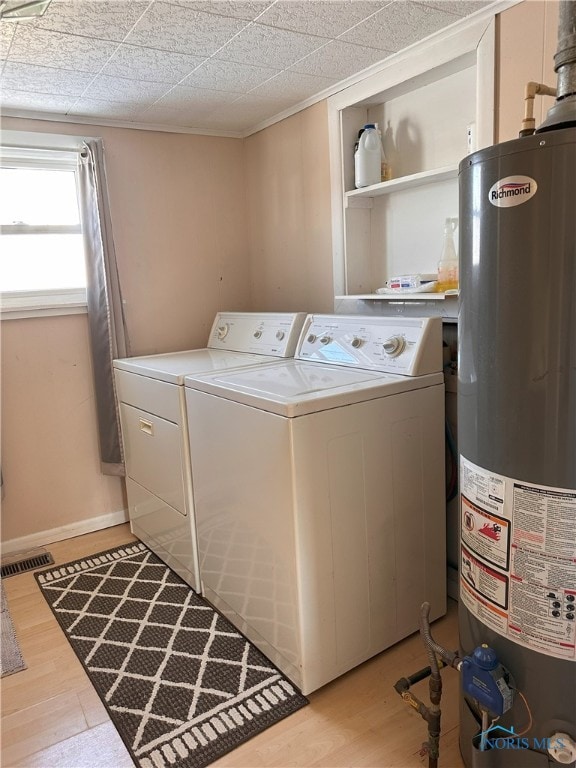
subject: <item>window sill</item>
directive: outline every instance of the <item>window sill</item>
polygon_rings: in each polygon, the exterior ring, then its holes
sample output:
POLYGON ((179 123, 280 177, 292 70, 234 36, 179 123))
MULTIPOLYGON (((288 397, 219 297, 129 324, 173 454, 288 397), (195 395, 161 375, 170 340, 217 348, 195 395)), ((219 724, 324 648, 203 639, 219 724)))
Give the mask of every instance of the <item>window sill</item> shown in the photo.
POLYGON ((86 289, 66 289, 59 291, 23 291, 7 292, 1 295, 0 304, 0 318, 4 320, 87 313, 86 294, 86 289))

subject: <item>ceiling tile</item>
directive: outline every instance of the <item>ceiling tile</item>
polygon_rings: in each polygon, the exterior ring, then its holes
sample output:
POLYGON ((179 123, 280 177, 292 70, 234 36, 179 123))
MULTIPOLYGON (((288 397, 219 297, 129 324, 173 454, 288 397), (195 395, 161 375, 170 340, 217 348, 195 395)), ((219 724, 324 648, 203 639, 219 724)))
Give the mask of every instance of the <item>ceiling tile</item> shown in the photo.
POLYGON ((204 127, 209 119, 214 109, 212 105, 187 104, 183 103, 178 107, 173 107, 165 106, 160 103, 156 103, 141 113, 137 120, 146 124, 163 124, 173 126, 200 127, 204 127))
POLYGON ((112 55, 119 45, 114 42, 92 39, 51 31, 32 28, 19 24, 13 40, 8 59, 12 61, 83 72, 98 72, 112 55))
POLYGON ((315 75, 303 74, 292 71, 285 71, 278 74, 260 86, 250 91, 250 95, 268 97, 275 97, 279 95, 286 97, 292 98, 298 101, 303 100, 326 89, 337 80, 334 78, 326 78, 315 75))
POLYGON ((463 17, 469 15, 482 8, 490 4, 491 0, 416 0, 417 4, 445 11, 463 17))
POLYGON ((71 107, 75 100, 75 96, 65 97, 57 95, 12 90, 8 88, 2 88, 2 108, 46 111, 58 113, 71 107))
POLYGON ((436 9, 418 4, 409 0, 395 0, 375 15, 341 36, 340 40, 380 49, 389 52, 395 52, 411 44, 428 36, 441 28, 446 27, 457 20, 455 16, 436 9))
POLYGON ((150 4, 150 0, 53 0, 45 13, 38 21, 25 22, 34 28, 51 30, 64 32, 86 37, 91 37, 114 41, 122 41, 150 4))
POLYGON ((206 59, 202 57, 192 56, 185 54, 165 51, 137 46, 122 44, 116 51, 102 71, 103 74, 133 79, 142 79, 152 82, 177 83, 190 73, 206 59))
POLYGON ((287 67, 328 42, 327 39, 263 26, 256 24, 252 24, 243 31, 218 53, 219 59, 254 65, 267 66, 272 62, 279 68, 287 67))
POLYGON ((278 70, 267 67, 261 67, 220 60, 216 58, 208 60, 188 76, 181 84, 222 91, 244 93, 261 84, 278 73, 278 70))
POLYGON ((222 92, 184 86, 175 86, 165 94, 157 102, 159 107, 172 108, 179 108, 183 105, 185 106, 193 104, 195 105, 210 106, 213 108, 222 104, 223 96, 222 92))
POLYGON ((206 12, 227 17, 231 17, 251 21, 255 19, 272 4, 271 0, 254 0, 250 1, 242 0, 165 0, 171 4, 180 5, 192 9, 206 12))
POLYGON ((92 74, 74 72, 67 70, 62 70, 26 64, 16 63, 7 61, 0 80, 2 88, 58 95, 64 97, 80 95, 93 78, 92 74))
POLYGON ((298 62, 290 68, 291 71, 322 76, 339 80, 346 78, 382 60, 386 55, 384 51, 371 48, 365 48, 336 40, 298 62))
POLYGON ((141 103, 129 104, 105 100, 88 99, 82 97, 74 102, 68 112, 69 115, 80 115, 92 117, 98 117, 117 120, 130 121, 134 120, 145 108, 141 103))
POLYGON ((0 24, 0 59, 6 59, 8 55, 11 43, 16 29, 16 25, 8 24, 0 24))
POLYGON ((1 108, 65 114, 169 126, 238 131, 248 130, 379 62, 393 53, 489 4, 491 0, 53 0, 43 17, 23 24, 0 24, 1 108))
POLYGON ((226 43, 246 25, 245 21, 236 19, 219 17, 177 5, 172 5, 165 2, 156 2, 141 19, 125 40, 129 43, 154 48, 203 56, 210 56, 226 43))
POLYGON ((83 96, 92 99, 116 102, 126 101, 127 103, 142 102, 151 103, 162 96, 171 86, 168 84, 122 78, 105 75, 99 75, 94 80, 83 96))
POLYGON ((258 20, 259 24, 330 38, 336 37, 367 17, 381 9, 389 0, 317 0, 312 3, 308 0, 276 0, 278 1, 262 14, 258 20))

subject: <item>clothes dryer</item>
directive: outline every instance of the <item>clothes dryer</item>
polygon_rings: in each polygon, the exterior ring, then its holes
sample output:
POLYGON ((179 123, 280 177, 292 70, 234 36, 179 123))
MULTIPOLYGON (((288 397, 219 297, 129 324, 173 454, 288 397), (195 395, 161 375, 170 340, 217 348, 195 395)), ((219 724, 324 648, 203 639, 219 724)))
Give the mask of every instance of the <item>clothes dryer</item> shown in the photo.
POLYGON ((126 483, 131 531, 198 592, 200 588, 188 441, 188 426, 193 432, 193 424, 188 425, 184 395, 184 375, 188 374, 267 364, 293 355, 301 328, 306 316, 302 313, 222 313, 216 315, 206 348, 172 353, 114 360, 115 380, 120 416, 126 468, 126 483))
POLYGON ((313 315, 307 317, 294 359, 252 369, 185 377, 202 588, 206 597, 252 640, 304 693, 309 693, 417 630, 421 602, 429 600, 436 618, 446 610, 444 446, 444 391, 440 318, 389 318, 313 315))

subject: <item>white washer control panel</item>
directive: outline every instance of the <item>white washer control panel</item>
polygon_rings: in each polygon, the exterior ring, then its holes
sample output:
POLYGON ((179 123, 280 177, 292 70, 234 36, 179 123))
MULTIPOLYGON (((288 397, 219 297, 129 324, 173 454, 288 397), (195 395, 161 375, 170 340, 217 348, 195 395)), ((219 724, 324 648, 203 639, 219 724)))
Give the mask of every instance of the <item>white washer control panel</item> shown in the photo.
POLYGON ((280 357, 293 357, 301 330, 306 318, 306 313, 233 313, 223 312, 217 314, 211 330, 208 342, 208 348, 275 356, 280 357))
POLYGON ((309 315, 304 324, 295 357, 299 359, 370 370, 414 376, 418 376, 442 371, 442 318, 411 318, 321 315, 309 315))

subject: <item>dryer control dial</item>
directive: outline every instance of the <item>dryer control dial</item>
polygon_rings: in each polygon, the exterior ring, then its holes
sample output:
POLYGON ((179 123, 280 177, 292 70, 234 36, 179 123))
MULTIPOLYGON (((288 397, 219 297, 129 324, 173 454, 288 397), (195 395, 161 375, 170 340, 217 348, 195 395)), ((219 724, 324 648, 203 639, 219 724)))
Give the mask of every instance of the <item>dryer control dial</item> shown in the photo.
POLYGON ((309 334, 307 338, 307 342, 311 344, 315 343, 317 339, 317 337, 315 334, 311 333, 312 334, 309 334))
POLYGON ((256 330, 253 335, 255 337, 253 338, 260 339, 262 336, 262 331, 260 330, 256 330))
POLYGON ((356 349, 358 349, 364 344, 364 340, 358 337, 356 337, 351 341, 351 346, 356 349))
POLYGON ((324 337, 323 335, 320 339, 321 344, 326 345, 330 343, 331 343, 332 339, 330 336, 326 335, 324 337))
POLYGON ((217 336, 219 340, 223 340, 227 335, 229 331, 229 325, 226 323, 217 327, 217 336))
POLYGON ((280 341, 284 339, 285 337, 285 332, 281 330, 278 330, 276 334, 276 339, 280 341))
POLYGON ((401 354, 404 350, 406 346, 406 341, 404 337, 400 336, 391 336, 384 342, 383 347, 385 354, 390 357, 396 357, 401 354))

